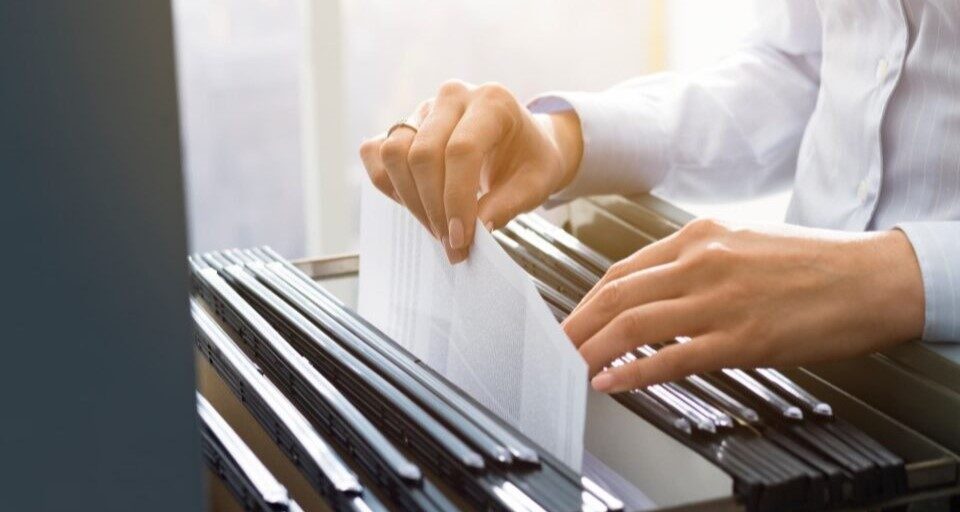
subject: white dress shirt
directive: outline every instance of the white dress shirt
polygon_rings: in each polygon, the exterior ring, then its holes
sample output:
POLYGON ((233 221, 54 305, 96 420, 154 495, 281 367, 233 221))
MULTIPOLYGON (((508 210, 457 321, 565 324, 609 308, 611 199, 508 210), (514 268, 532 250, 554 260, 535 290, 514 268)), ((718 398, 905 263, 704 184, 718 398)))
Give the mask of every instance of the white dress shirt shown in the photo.
POLYGON ((925 341, 960 341, 960 62, 960 0, 763 0, 758 2, 760 26, 744 48, 714 67, 689 75, 662 73, 635 79, 598 93, 549 93, 529 104, 534 113, 575 109, 582 123, 584 155, 574 182, 555 196, 560 199, 599 193, 640 193, 657 186, 674 197, 738 199, 794 187, 786 221, 797 224, 853 231, 900 228, 910 239, 921 267, 925 297, 925 341))

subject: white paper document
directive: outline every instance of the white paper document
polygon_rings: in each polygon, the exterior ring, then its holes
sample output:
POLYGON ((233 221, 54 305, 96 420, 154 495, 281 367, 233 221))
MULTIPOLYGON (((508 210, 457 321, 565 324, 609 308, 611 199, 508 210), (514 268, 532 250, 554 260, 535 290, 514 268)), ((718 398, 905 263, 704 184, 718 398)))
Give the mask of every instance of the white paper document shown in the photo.
POLYGON ((361 220, 359 312, 425 362, 576 471, 581 469, 587 389, 587 367, 539 295, 527 274, 503 251, 490 234, 478 225, 469 260, 457 265, 449 264, 440 245, 411 214, 365 184, 361 220))

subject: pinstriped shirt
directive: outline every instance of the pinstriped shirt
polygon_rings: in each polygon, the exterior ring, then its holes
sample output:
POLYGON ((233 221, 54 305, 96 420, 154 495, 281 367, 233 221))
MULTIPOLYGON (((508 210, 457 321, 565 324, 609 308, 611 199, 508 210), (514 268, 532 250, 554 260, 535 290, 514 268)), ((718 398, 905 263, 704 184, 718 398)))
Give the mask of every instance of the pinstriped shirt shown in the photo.
POLYGON ((762 0, 757 2, 759 27, 740 51, 709 69, 686 75, 664 73, 638 78, 598 93, 564 92, 542 95, 529 105, 535 113, 575 109, 582 123, 584 156, 574 181, 555 197, 561 200, 594 193, 645 192, 656 186, 673 196, 694 199, 736 199, 794 187, 786 221, 802 225, 854 231, 900 228, 911 241, 921 268, 925 299, 925 341, 960 341, 960 24, 960 0, 762 0))

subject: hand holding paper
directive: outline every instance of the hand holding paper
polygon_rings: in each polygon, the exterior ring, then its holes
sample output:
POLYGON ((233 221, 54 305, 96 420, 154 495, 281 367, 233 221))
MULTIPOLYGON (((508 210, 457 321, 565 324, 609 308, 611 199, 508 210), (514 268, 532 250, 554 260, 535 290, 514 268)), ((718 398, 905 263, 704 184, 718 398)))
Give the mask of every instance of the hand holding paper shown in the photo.
POLYGON ((553 193, 571 181, 579 165, 582 149, 579 119, 572 110, 549 115, 531 113, 509 90, 497 84, 473 85, 452 79, 440 86, 435 97, 424 101, 407 119, 361 145, 360 154, 371 181, 383 194, 404 205, 433 235, 437 242, 442 244, 451 262, 460 262, 467 257, 478 223, 499 229, 519 213, 538 207, 553 193))

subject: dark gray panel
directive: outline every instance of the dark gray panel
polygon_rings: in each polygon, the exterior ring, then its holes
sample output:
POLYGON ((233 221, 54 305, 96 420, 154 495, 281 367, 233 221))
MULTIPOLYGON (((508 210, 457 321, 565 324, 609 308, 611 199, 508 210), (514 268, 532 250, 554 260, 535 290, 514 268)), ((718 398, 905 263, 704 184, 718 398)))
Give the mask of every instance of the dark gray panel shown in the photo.
POLYGON ((194 373, 188 315, 185 235, 170 5, 165 1, 98 0, 94 1, 3 0, 0 4, 0 249, 2 303, 0 309, 0 508, 7 510, 101 510, 180 511, 199 510, 202 506, 199 445, 194 409, 194 373))

